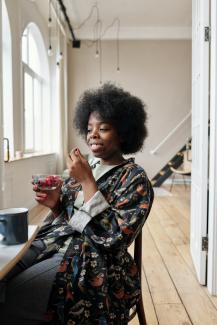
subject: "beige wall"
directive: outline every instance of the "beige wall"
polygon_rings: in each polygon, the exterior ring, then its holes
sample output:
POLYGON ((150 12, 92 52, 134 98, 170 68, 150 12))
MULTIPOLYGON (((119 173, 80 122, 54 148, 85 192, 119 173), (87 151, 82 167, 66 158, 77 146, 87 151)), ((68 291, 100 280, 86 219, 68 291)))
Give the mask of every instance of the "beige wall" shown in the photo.
MULTIPOLYGON (((187 114, 191 109, 191 41, 120 41, 120 73, 116 73, 116 53, 115 42, 106 40, 103 44, 103 50, 102 63, 103 71, 102 78, 103 82, 110 80, 115 82, 139 97, 141 97, 148 106, 148 114, 149 118, 148 122, 149 136, 146 141, 143 151, 136 155, 136 161, 144 167, 151 178, 179 149, 190 135, 191 131, 190 119, 160 150, 158 154, 154 156, 150 154, 150 150, 154 149, 167 135, 187 114)), ((95 47, 89 48, 82 44, 81 49, 74 49, 69 47, 69 116, 69 149, 78 145, 85 154, 87 149, 83 141, 80 140, 72 127, 73 113, 76 101, 82 92, 87 88, 99 86, 99 60, 94 57, 95 47)))

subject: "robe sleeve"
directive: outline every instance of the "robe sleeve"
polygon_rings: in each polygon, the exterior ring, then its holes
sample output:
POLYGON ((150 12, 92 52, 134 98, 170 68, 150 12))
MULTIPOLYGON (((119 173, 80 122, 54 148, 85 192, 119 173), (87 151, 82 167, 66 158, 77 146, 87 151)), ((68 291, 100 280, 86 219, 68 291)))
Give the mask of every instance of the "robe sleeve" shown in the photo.
POLYGON ((107 208, 109 207, 109 205, 100 191, 97 191, 94 195, 88 202, 84 203, 82 207, 79 210, 75 212, 73 216, 70 220, 69 223, 73 229, 81 233, 82 233, 85 227, 89 222, 92 218, 99 214, 107 208))
POLYGON ((110 205, 99 214, 91 218, 83 230, 83 234, 86 236, 87 240, 90 240, 93 244, 102 249, 107 250, 119 249, 124 246, 126 247, 130 245, 140 231, 148 216, 154 198, 153 190, 150 182, 144 172, 135 174, 125 175, 125 181, 112 195, 117 196, 110 205))

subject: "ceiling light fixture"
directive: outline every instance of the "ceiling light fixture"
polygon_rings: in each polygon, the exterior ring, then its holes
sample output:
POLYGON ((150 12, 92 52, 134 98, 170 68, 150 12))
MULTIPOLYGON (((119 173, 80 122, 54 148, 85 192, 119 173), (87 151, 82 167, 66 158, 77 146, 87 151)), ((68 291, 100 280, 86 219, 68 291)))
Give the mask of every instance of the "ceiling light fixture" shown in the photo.
POLYGON ((78 30, 82 28, 86 23, 88 21, 92 18, 93 13, 96 12, 96 20, 93 27, 93 40, 91 41, 83 41, 84 44, 88 47, 95 45, 95 58, 99 58, 99 79, 100 85, 102 82, 102 44, 101 42, 106 32, 116 24, 117 28, 116 37, 116 69, 117 73, 120 73, 120 43, 119 39, 120 27, 120 21, 119 17, 117 17, 113 20, 111 24, 106 27, 102 33, 102 19, 101 21, 98 5, 97 3, 91 7, 90 12, 88 15, 81 24, 73 28, 76 30, 78 30))
MULTIPOLYGON (((102 21, 100 17, 98 5, 97 3, 92 6, 88 15, 81 24, 77 26, 73 29, 67 14, 66 8, 62 0, 56 0, 58 3, 63 16, 67 24, 72 37, 72 44, 74 48, 80 48, 80 40, 77 40, 74 34, 74 30, 81 29, 92 16, 95 11, 97 15, 93 28, 94 35, 92 41, 82 41, 88 47, 95 45, 95 58, 99 58, 99 79, 100 85, 102 82, 102 44, 101 42, 108 29, 112 28, 117 23, 116 46, 116 71, 120 74, 120 44, 119 40, 120 24, 120 20, 118 17, 114 19, 112 23, 105 28, 102 33, 102 21)), ((58 65, 62 58, 63 52, 62 54, 61 49, 58 58, 58 65)))

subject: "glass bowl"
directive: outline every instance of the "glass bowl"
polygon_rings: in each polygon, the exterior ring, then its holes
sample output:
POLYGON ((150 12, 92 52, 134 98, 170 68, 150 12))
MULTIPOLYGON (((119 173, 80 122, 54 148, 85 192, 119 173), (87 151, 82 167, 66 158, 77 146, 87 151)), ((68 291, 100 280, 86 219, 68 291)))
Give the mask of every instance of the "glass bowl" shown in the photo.
POLYGON ((32 181, 33 185, 37 185, 39 190, 55 190, 61 183, 62 185, 63 179, 61 175, 47 175, 35 174, 37 175, 32 175, 32 181))

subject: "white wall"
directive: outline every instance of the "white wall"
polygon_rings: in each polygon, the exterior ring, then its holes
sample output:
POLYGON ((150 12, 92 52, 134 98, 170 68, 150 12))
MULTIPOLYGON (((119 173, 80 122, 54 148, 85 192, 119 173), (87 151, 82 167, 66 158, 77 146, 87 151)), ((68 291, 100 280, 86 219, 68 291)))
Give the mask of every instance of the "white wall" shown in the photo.
MULTIPOLYGON (((150 150, 154 149, 162 140, 187 114, 191 109, 191 41, 168 41, 120 41, 120 75, 116 71, 116 51, 115 42, 111 41, 103 41, 103 81, 114 81, 137 96, 141 97, 148 106, 148 114, 149 118, 148 122, 149 136, 146 141, 144 150, 136 155, 136 161, 144 167, 151 178, 182 146, 191 133, 191 123, 190 119, 160 150, 156 156, 150 155, 150 150)), ((95 48, 88 48, 82 44, 81 49, 74 49, 70 47, 68 51, 69 61, 69 147, 80 146, 83 152, 87 151, 83 141, 80 140, 72 128, 72 119, 74 107, 77 100, 81 93, 87 88, 99 86, 99 60, 94 57, 95 48)))
POLYGON ((30 22, 34 22, 40 29, 42 35, 44 39, 46 46, 48 42, 48 32, 47 27, 45 22, 39 13, 37 7, 35 3, 27 0, 6 0, 6 5, 8 12, 11 30, 12 50, 12 62, 13 84, 13 92, 14 114, 14 151, 21 150, 23 141, 22 136, 21 128, 23 123, 22 118, 22 108, 23 110, 22 101, 22 85, 21 44, 21 40, 22 34, 25 28, 30 22))
MULTIPOLYGON (((8 12, 12 36, 12 63, 13 85, 13 101, 14 123, 14 142, 15 150, 21 150, 22 146, 22 112, 23 108, 22 101, 22 79, 21 40, 22 34, 25 28, 30 22, 34 22, 39 28, 43 38, 46 48, 48 44, 48 30, 47 23, 41 16, 37 8, 36 3, 28 0, 6 0, 6 5, 8 12)), ((24 159, 11 161, 7 163, 4 163, 4 168, 0 169, 4 171, 2 183, 3 187, 2 204, 0 208, 13 207, 18 207, 23 206, 28 208, 33 206, 35 203, 31 182, 32 174, 39 173, 43 174, 56 172, 56 154, 48 154, 24 159)), ((55 148, 55 139, 53 136, 53 148, 55 148)), ((53 106, 53 113, 52 118, 55 113, 55 106, 53 106)), ((56 66, 55 61, 53 66, 56 66)))
POLYGON ((56 154, 47 154, 42 156, 37 156, 29 158, 24 158, 19 160, 15 160, 5 164, 5 168, 4 170, 5 176, 5 180, 3 184, 4 191, 3 200, 3 204, 4 208, 21 207, 31 208, 37 203, 34 199, 34 194, 31 183, 32 179, 32 175, 37 174, 55 174, 56 170, 56 154))
MULTIPOLYGON (((3 125, 2 108, 2 53, 0 50, 0 143, 3 143, 3 125)), ((4 147, 0 146, 0 208, 2 207, 3 203, 3 194, 2 190, 3 172, 3 148, 4 147)), ((2 43, 2 27, 1 10, 1 5, 0 7, 0 43, 2 43)))

